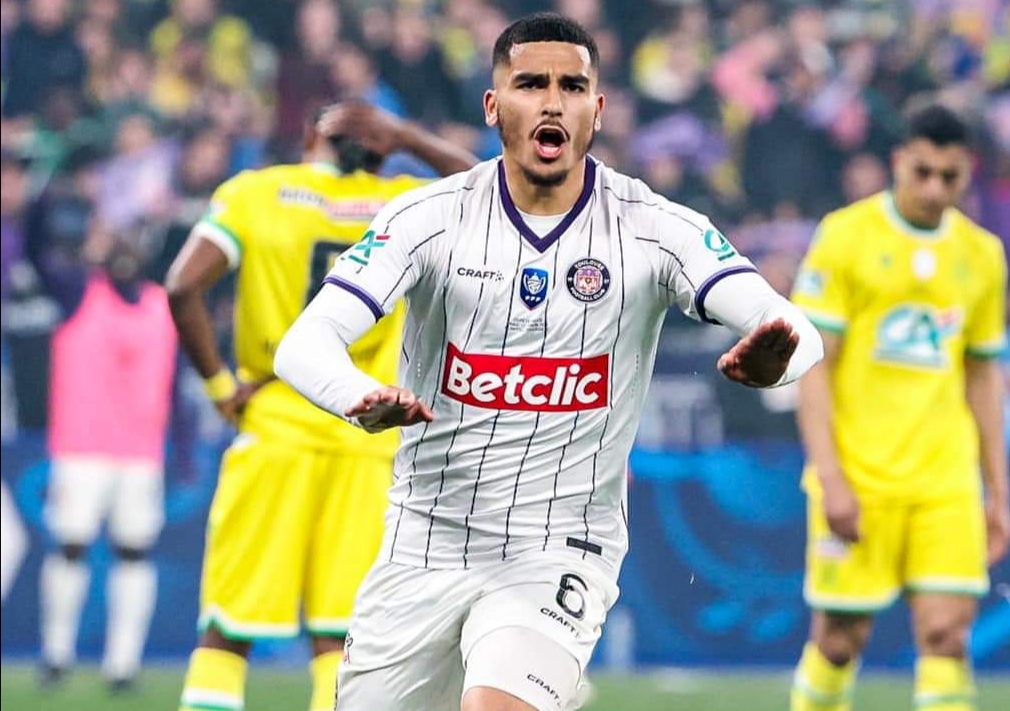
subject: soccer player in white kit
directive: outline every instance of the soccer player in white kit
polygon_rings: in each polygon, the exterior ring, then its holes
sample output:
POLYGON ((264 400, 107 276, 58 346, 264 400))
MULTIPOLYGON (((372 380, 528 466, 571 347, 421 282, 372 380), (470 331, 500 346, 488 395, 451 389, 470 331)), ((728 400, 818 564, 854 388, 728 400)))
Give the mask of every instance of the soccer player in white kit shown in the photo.
POLYGON ((538 14, 519 20, 504 31, 493 50, 493 88, 484 95, 485 121, 501 130, 503 156, 397 198, 378 214, 362 241, 339 258, 320 292, 282 340, 274 360, 277 374, 320 407, 372 431, 404 425, 386 517, 385 545, 359 593, 340 676, 339 711, 562 711, 574 707, 579 682, 618 591, 616 581, 627 546, 626 465, 650 378, 664 314, 674 304, 693 318, 725 324, 743 336, 717 366, 729 379, 760 388, 794 381, 822 356, 822 345, 814 327, 766 283, 705 216, 659 197, 640 181, 618 174, 587 154, 592 137, 601 124, 606 99, 597 92, 598 54, 594 41, 580 26, 556 14, 538 14), (379 383, 353 367, 346 348, 405 296, 409 306, 398 387, 379 383))

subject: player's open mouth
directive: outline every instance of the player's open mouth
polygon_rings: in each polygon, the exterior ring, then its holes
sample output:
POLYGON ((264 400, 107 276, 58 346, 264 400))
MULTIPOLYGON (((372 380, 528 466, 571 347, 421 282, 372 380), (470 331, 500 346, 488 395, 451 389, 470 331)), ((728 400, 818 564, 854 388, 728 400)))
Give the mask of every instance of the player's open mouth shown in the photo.
POLYGON ((562 151, 563 146, 567 141, 567 134, 564 129, 558 126, 549 125, 539 127, 533 134, 534 145, 537 156, 544 160, 553 160, 559 157, 562 151))

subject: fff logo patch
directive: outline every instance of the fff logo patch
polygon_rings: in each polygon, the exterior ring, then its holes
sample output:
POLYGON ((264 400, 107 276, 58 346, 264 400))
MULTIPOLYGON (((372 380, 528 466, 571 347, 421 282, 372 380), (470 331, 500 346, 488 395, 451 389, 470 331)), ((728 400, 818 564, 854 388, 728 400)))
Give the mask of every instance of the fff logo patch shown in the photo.
POLYGON ((719 262, 730 258, 736 256, 736 252, 732 245, 723 234, 714 228, 710 228, 705 232, 703 237, 706 248, 715 253, 719 262))
POLYGON ((546 298, 548 291, 549 275, 546 270, 531 267, 527 267, 522 270, 520 281, 520 297, 523 303, 531 310, 540 305, 546 298))
POLYGON ((368 230, 363 237, 352 249, 345 253, 346 257, 352 261, 363 266, 367 266, 374 250, 384 247, 390 237, 388 234, 377 234, 372 230, 368 230))

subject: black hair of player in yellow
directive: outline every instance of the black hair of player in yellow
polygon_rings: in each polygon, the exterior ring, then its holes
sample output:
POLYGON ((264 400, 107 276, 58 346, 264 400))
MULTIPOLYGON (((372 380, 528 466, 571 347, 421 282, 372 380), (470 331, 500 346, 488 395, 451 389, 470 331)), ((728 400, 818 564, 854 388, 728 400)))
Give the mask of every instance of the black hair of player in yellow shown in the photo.
MULTIPOLYGON (((325 136, 336 155, 336 164, 342 173, 349 174, 361 169, 371 173, 377 173, 384 162, 385 156, 364 146, 348 136, 342 135, 325 136)), ((330 106, 321 106, 310 113, 307 130, 314 131, 316 125, 330 106)))

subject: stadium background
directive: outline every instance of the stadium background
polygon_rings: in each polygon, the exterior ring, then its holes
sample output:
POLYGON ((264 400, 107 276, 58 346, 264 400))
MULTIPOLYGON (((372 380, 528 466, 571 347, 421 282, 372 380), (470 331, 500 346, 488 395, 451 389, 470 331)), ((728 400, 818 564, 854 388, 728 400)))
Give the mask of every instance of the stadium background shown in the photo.
MULTIPOLYGON (((87 0, 2 0, 3 131, 3 234, 2 475, 21 519, 3 514, 3 538, 26 532, 28 545, 2 609, 3 699, 19 684, 31 709, 28 671, 38 647, 37 572, 47 543, 40 516, 48 471, 44 445, 48 338, 59 316, 25 258, 35 242, 80 247, 95 229, 135 233, 152 259, 151 275, 160 279, 216 184, 242 169, 297 159, 302 116, 320 101, 359 96, 436 129, 487 158, 498 152, 497 135, 482 126, 480 107, 493 40, 510 19, 533 9, 558 9, 589 26, 600 43, 607 114, 593 153, 611 165, 644 178, 659 192, 709 214, 778 289, 786 292, 817 219, 828 210, 884 187, 901 109, 922 97, 939 95, 970 115, 980 140, 973 187, 963 207, 988 228, 1010 241, 1010 8, 1005 0, 746 0, 441 0, 87 0)), ((622 577, 622 595, 593 664, 616 674, 653 666, 787 669, 799 654, 807 627, 801 592, 804 502, 797 485, 801 459, 793 420, 794 390, 753 392, 724 383, 713 372, 715 358, 731 340, 729 333, 671 316, 662 337, 656 373, 631 466, 632 549, 622 577)), ((231 434, 204 400, 199 378, 180 360, 167 473, 167 525, 154 555, 159 568, 159 599, 148 647, 149 659, 178 663, 193 645, 204 525, 220 453, 231 434)), ((971 649, 980 669, 1006 674, 1010 666, 1010 562, 993 571, 993 592, 985 599, 971 649)), ((868 668, 906 670, 914 657, 901 606, 884 617, 866 659, 868 668)), ((78 649, 85 659, 97 659, 104 630, 104 575, 110 550, 102 543, 91 552, 94 573, 78 649)), ((255 659, 285 668, 305 661, 303 645, 287 642, 257 648, 255 659)), ((227 346, 231 297, 225 287, 213 295, 223 345, 227 346)), ((386 171, 428 172, 405 156, 395 156, 386 171)), ((162 705, 170 709, 178 675, 170 665, 162 705)), ((767 689, 768 679, 755 678, 738 684, 741 689, 767 689)), ((1010 698, 1010 680, 996 677, 998 699, 1010 698)))

